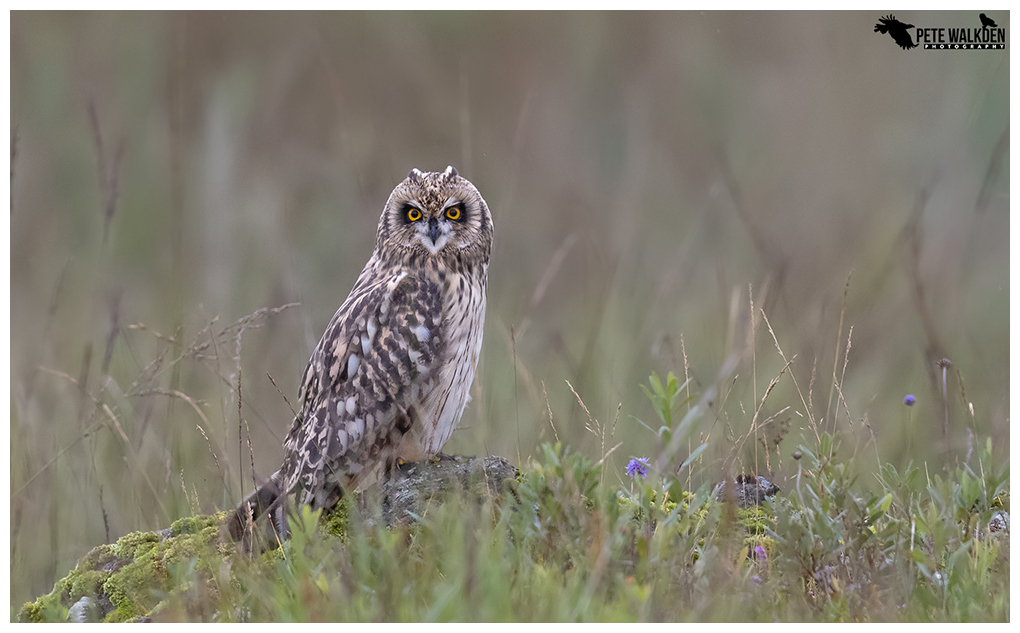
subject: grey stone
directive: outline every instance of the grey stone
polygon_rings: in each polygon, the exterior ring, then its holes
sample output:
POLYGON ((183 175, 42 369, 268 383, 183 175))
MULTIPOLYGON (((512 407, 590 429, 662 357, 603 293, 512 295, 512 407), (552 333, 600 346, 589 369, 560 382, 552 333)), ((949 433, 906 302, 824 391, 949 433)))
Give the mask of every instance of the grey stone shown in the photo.
POLYGON ((738 507, 744 509, 754 506, 762 505, 766 498, 776 495, 782 489, 761 476, 740 475, 736 479, 718 483, 715 489, 716 498, 720 501, 725 501, 732 498, 738 507))
POLYGON ((515 480, 519 471, 504 458, 499 456, 478 457, 443 456, 436 461, 417 462, 401 465, 381 487, 383 520, 388 525, 399 523, 423 514, 429 505, 438 503, 451 492, 462 491, 470 498, 480 501, 497 498, 501 495, 507 483, 515 480))

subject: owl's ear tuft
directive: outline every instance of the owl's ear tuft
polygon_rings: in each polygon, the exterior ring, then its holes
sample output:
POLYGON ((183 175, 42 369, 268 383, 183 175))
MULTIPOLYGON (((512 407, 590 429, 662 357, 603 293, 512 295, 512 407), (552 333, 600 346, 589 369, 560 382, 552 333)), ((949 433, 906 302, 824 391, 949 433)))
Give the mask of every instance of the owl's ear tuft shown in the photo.
POLYGON ((424 174, 420 170, 416 168, 412 168, 412 170, 408 174, 407 178, 414 180, 420 180, 424 174))
POLYGON ((445 177, 453 177, 459 175, 456 169, 452 166, 448 166, 443 173, 445 177))

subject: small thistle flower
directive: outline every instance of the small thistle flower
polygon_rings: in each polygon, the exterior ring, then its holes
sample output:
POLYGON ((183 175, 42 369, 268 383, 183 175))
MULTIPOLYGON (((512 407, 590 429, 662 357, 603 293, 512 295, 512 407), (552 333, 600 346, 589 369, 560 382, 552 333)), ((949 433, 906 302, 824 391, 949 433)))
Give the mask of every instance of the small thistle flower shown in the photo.
POLYGON ((643 457, 641 458, 632 458, 626 466, 626 473, 631 477, 639 476, 644 479, 647 475, 649 464, 648 459, 643 457))
POLYGON ((916 398, 912 395, 906 395, 904 399, 904 404, 907 406, 912 406, 916 403, 916 398))

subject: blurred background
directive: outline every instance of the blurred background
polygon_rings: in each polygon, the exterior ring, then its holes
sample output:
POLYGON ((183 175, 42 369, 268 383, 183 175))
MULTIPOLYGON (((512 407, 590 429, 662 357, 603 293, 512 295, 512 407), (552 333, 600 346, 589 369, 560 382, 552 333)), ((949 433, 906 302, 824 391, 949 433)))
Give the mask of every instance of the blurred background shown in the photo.
MULTIPOLYGON (((1006 51, 905 51, 874 29, 878 13, 15 13, 11 14, 11 607, 48 590, 88 549, 136 529, 162 529, 181 516, 233 507, 253 480, 277 470, 307 356, 371 253, 378 216, 390 191, 413 168, 441 170, 451 163, 483 192, 495 221, 484 348, 469 407, 446 453, 499 454, 524 465, 543 441, 557 440, 606 463, 606 484, 628 486, 623 467, 631 457, 656 456, 659 419, 640 387, 652 372, 690 378, 674 420, 699 400, 707 406, 682 454, 706 440, 709 446, 685 477, 692 487, 738 471, 767 473, 780 487, 797 469, 791 453, 827 430, 843 438, 842 453, 867 475, 881 462, 925 464, 932 474, 955 466, 988 437, 1008 457, 1009 65, 1006 51)), ((897 15, 918 26, 978 26, 977 12, 897 15)), ((1009 13, 988 14, 1009 30, 1009 13)))

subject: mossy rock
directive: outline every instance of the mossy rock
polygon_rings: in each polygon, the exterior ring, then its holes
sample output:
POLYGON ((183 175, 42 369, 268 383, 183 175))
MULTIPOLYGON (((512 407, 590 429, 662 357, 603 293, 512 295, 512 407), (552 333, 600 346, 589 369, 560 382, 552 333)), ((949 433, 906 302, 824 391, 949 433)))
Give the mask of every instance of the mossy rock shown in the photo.
POLYGON ((200 572, 210 573, 219 568, 226 549, 233 546, 221 543, 219 528, 228 513, 222 512, 214 515, 190 517, 176 521, 169 529, 156 532, 131 532, 114 543, 97 546, 81 558, 74 569, 56 583, 52 592, 24 605, 17 616, 20 622, 95 621, 120 622, 148 620, 159 611, 163 602, 173 591, 170 569, 181 565, 193 566, 200 572))
MULTIPOLYGON (((56 583, 51 592, 23 605, 17 619, 23 622, 122 622, 143 621, 176 616, 165 612, 204 598, 214 601, 216 596, 204 596, 214 583, 204 582, 212 577, 229 578, 229 585, 237 587, 231 556, 239 550, 225 534, 224 524, 230 513, 220 512, 215 514, 180 518, 164 530, 129 533, 112 544, 99 545, 83 556, 72 571, 56 583)), ((505 481, 513 482, 519 473, 504 458, 491 456, 485 458, 445 457, 441 460, 402 465, 396 477, 382 486, 382 517, 387 525, 405 522, 452 492, 460 490, 480 498, 495 497, 501 492, 505 481)), ((320 530, 346 542, 352 499, 346 498, 336 507, 323 513, 318 525, 320 530)), ((271 548, 259 560, 268 570, 284 555, 280 549, 271 548)))
POLYGON ((384 482, 381 487, 382 501, 382 518, 387 526, 406 522, 424 514, 428 506, 441 501, 452 493, 463 492, 468 498, 483 499, 498 499, 506 488, 517 481, 518 470, 504 458, 497 456, 480 457, 444 456, 439 460, 403 464, 396 471, 394 477, 384 482))

